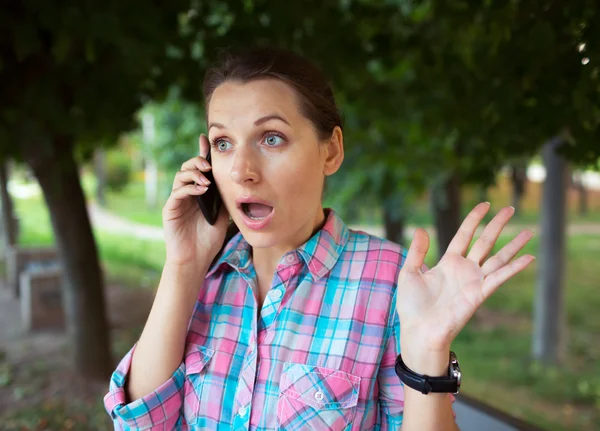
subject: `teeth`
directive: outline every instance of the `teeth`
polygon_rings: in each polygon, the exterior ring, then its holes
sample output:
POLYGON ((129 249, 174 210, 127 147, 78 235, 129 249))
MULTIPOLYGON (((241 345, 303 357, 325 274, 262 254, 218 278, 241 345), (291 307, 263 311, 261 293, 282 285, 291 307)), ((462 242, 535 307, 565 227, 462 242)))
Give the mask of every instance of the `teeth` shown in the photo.
POLYGON ((242 208, 243 210, 243 211, 247 217, 253 220, 261 220, 265 217, 255 217, 250 214, 247 209, 249 209, 248 208, 247 204, 243 204, 242 208))

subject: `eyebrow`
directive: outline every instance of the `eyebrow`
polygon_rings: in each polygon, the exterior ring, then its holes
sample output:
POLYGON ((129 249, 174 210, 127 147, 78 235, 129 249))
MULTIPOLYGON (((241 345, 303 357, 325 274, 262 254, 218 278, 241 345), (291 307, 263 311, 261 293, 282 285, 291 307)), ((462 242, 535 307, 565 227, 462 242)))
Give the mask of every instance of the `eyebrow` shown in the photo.
MULTIPOLYGON (((275 114, 271 114, 260 118, 258 119, 254 122, 254 126, 258 126, 268 121, 273 120, 279 120, 290 126, 289 122, 279 115, 275 114)), ((214 122, 213 122, 209 124, 208 130, 210 130, 210 128, 215 127, 220 129, 224 129, 226 128, 223 124, 214 122)))

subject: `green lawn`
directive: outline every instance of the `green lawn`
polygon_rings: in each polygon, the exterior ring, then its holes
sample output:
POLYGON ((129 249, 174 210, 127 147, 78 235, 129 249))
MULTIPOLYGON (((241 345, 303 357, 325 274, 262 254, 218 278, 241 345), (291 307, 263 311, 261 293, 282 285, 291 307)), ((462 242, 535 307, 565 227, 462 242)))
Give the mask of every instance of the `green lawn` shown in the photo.
MULTIPOLYGON (((130 237, 124 237, 114 234, 95 230, 94 234, 98 245, 103 267, 109 277, 134 286, 142 285, 146 287, 155 285, 160 275, 165 256, 165 248, 163 243, 159 241, 144 240, 130 237)), ((40 199, 16 200, 16 210, 20 219, 21 226, 20 243, 24 245, 45 245, 52 244, 54 240, 50 225, 48 211, 40 199)))
MULTIPOLYGON (((473 319, 460 334, 453 347, 459 356, 464 373, 463 391, 510 414, 552 430, 585 430, 600 429, 600 312, 600 294, 597 288, 599 276, 597 260, 600 256, 600 236, 585 235, 569 237, 565 287, 568 322, 569 350, 566 364, 561 368, 544 369, 530 360, 532 299, 534 294, 537 267, 533 266, 503 286, 486 304, 486 308, 494 313, 497 319, 473 319)), ((150 287, 156 286, 164 257, 164 248, 161 242, 136 240, 95 231, 104 267, 111 278, 124 281, 127 285, 150 287)), ((47 211, 39 199, 17 201, 17 209, 22 221, 22 244, 47 244, 52 242, 47 211)), ((110 207, 129 208, 121 214, 133 214, 137 206, 130 202, 137 192, 132 188, 130 198, 113 196, 110 202, 110 207)), ((539 240, 535 237, 526 252, 537 254, 539 240)), ((432 248, 428 260, 431 265, 436 253, 432 248)), ((510 238, 503 238, 500 243, 505 243, 510 238)))

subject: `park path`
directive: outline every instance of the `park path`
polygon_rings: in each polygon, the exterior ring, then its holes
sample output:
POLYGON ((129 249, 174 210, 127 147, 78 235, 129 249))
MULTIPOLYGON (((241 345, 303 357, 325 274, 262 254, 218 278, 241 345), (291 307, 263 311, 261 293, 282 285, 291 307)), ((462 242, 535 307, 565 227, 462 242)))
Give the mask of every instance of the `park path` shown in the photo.
MULTIPOLYGON (((93 225, 102 231, 130 235, 140 239, 163 240, 163 229, 160 227, 136 223, 112 213, 100 207, 94 203, 88 203, 88 209, 93 225)), ((572 224, 568 226, 568 235, 583 234, 600 235, 600 223, 584 223, 580 224, 572 224)), ((503 229, 503 234, 510 235, 516 235, 520 230, 525 229, 533 230, 534 234, 539 233, 540 226, 536 224, 529 224, 525 225, 517 224, 510 224, 503 229)), ((383 226, 374 225, 348 225, 352 229, 359 230, 380 237, 385 237, 383 226)), ((406 236, 411 239, 417 226, 409 225, 406 229, 406 236)), ((426 230, 432 238, 435 237, 435 230, 429 226, 426 230)))

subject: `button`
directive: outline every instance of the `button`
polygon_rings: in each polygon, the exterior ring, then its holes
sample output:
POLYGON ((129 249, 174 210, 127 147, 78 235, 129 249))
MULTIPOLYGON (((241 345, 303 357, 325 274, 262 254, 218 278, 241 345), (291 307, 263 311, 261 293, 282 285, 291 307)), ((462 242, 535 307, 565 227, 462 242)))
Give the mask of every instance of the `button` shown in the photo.
POLYGON ((247 412, 247 408, 245 407, 240 407, 238 410, 238 414, 241 416, 245 416, 245 415, 247 412))
POLYGON ((289 263, 293 263, 295 259, 295 258, 293 254, 290 254, 286 256, 286 261, 289 263))
POLYGON ((269 292, 269 296, 274 300, 281 298, 282 294, 281 290, 277 289, 274 289, 269 292))
POLYGON ((318 401, 322 401, 324 397, 324 395, 322 391, 317 391, 315 394, 315 399, 318 401))

